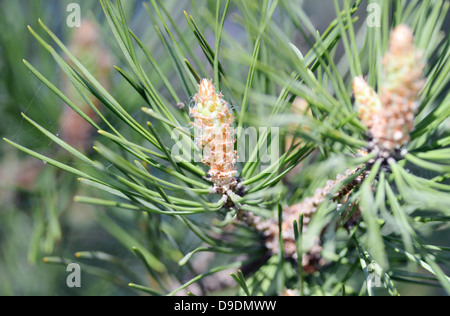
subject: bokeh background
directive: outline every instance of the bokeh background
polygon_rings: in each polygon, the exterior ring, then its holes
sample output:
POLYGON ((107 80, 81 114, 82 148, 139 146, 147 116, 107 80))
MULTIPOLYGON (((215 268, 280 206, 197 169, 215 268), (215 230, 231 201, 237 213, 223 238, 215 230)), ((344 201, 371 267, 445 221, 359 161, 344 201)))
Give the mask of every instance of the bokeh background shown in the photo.
MULTIPOLYGON (((138 274, 143 268, 132 254, 101 226, 97 215, 103 210, 73 202, 73 197, 86 191, 74 177, 22 153, 1 140, 0 150, 0 295, 126 295, 135 294, 127 285, 131 279, 121 279, 120 273, 127 275, 138 274), (45 263, 45 257, 51 255, 79 262, 74 253, 87 250, 113 254, 121 259, 122 271, 118 271, 117 264, 109 264, 107 260, 99 260, 98 269, 88 273, 82 270, 82 288, 69 288, 65 285, 68 274, 63 265, 45 263)), ((129 86, 112 66, 121 64, 119 48, 115 46, 99 1, 7 0, 0 2, 0 43, 0 135, 38 152, 74 164, 65 153, 27 122, 20 113, 25 114, 55 134, 63 137, 79 149, 90 155, 95 133, 51 91, 24 66, 23 59, 27 60, 60 89, 69 95, 77 97, 56 63, 30 33, 26 25, 39 30, 39 18, 100 77, 118 100, 128 105, 131 113, 139 113, 142 105, 138 95, 130 94, 129 86), (66 11, 70 3, 80 4, 83 34, 77 34, 78 28, 69 27, 66 20, 72 11, 66 11), (91 27, 83 27, 91 22, 91 27)), ((150 18, 142 6, 142 1, 124 1, 124 9, 130 18, 130 25, 150 46, 154 41, 150 37, 155 34, 150 18)), ((125 216, 121 223, 133 230, 135 221, 125 216)), ((160 47, 155 49, 156 55, 164 52, 160 47)), ((182 16, 183 10, 177 15, 182 16)))

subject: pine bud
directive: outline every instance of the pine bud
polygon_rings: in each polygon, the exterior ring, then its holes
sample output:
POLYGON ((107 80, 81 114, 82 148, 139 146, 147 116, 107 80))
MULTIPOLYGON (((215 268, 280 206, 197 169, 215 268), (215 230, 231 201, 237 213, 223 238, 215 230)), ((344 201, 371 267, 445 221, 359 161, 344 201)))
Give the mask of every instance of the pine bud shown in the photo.
POLYGON ((383 75, 382 84, 380 88, 380 98, 383 105, 383 112, 380 123, 378 127, 373 128, 372 135, 378 140, 380 148, 387 151, 391 151, 401 147, 408 143, 410 139, 410 133, 414 127, 414 119, 417 107, 416 102, 420 91, 424 85, 422 74, 425 66, 422 60, 424 55, 416 49, 413 44, 413 35, 409 27, 404 25, 400 25, 394 29, 390 39, 389 50, 383 58, 383 75))
POLYGON ((357 106, 359 116, 362 121, 369 129, 373 126, 377 124, 376 120, 381 109, 381 102, 377 94, 362 77, 355 77, 353 83, 353 90, 357 106))
POLYGON ((236 163, 237 157, 234 149, 235 137, 234 139, 235 131, 231 126, 234 119, 229 109, 227 102, 223 100, 221 93, 216 93, 214 85, 208 79, 203 79, 199 85, 199 91, 194 97, 195 105, 189 110, 190 116, 194 118, 194 122, 190 123, 195 127, 196 143, 197 147, 203 150, 203 155, 202 162, 211 168, 208 173, 210 179, 214 184, 213 192, 223 194, 232 189, 236 186, 236 163))
POLYGON ((414 127, 414 118, 416 113, 418 96, 425 83, 422 77, 424 68, 423 55, 413 44, 414 37, 409 27, 405 25, 400 25, 394 29, 391 35, 388 51, 383 58, 383 76, 378 96, 372 88, 360 77, 354 78, 353 88, 359 115, 364 124, 368 127, 377 148, 384 152, 391 153, 395 150, 400 148, 408 143, 410 139, 410 133, 414 127))

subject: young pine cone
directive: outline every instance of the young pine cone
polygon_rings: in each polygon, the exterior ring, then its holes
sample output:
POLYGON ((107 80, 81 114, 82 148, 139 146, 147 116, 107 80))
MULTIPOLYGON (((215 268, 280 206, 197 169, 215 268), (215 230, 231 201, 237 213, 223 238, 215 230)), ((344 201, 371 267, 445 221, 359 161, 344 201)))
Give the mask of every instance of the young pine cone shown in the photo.
POLYGON ((418 95, 424 84, 422 77, 424 68, 423 55, 413 44, 414 38, 409 26, 401 25, 394 29, 391 35, 388 51, 383 58, 383 76, 378 96, 362 77, 354 78, 353 88, 360 118, 369 129, 375 145, 382 151, 391 153, 407 144, 410 139, 410 133, 414 127, 414 120, 417 108, 418 95))
POLYGON ((234 119, 229 109, 227 102, 223 100, 221 93, 216 93, 214 85, 208 79, 203 79, 199 85, 199 92, 194 96, 195 106, 189 109, 190 116, 194 118, 192 124, 195 128, 196 142, 197 146, 203 150, 203 155, 202 162, 211 168, 208 173, 209 178, 214 184, 212 192, 221 194, 225 194, 228 190, 233 190, 237 183, 236 176, 236 165, 237 155, 234 149, 235 137, 234 139, 235 132, 231 125, 234 119))

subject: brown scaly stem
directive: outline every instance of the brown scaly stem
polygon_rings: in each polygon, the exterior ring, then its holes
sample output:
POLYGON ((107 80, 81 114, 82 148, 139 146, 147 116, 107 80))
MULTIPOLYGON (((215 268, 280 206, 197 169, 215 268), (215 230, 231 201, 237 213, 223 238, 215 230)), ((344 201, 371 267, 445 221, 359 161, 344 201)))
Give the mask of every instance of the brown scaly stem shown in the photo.
MULTIPOLYGON (((368 173, 361 167, 353 170, 349 169, 342 175, 338 175, 335 180, 330 180, 326 183, 325 187, 317 189, 312 197, 309 197, 300 203, 284 209, 282 215, 281 232, 284 247, 283 252, 286 258, 298 260, 293 225, 294 220, 298 220, 301 214, 303 214, 303 231, 308 230, 308 225, 319 206, 331 195, 331 200, 336 201, 341 201, 347 197, 364 180, 368 173), (334 193, 336 187, 355 175, 357 176, 349 182, 345 184, 334 193)), ((272 253, 278 253, 280 231, 278 219, 266 219, 248 212, 238 211, 238 218, 249 226, 257 231, 261 232, 264 237, 264 242, 267 249, 272 253)), ((309 251, 303 254, 302 265, 305 273, 313 273, 326 263, 321 256, 322 247, 321 244, 321 236, 317 236, 314 244, 309 251)), ((350 220, 354 221, 358 221, 356 210, 350 220)))

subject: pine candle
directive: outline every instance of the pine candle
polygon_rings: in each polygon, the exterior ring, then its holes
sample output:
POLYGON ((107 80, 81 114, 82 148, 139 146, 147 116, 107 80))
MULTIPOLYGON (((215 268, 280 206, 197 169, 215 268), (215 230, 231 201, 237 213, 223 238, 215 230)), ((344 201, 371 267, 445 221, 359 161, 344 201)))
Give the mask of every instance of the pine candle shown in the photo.
POLYGON ((408 143, 410 139, 410 133, 414 127, 414 120, 417 108, 416 102, 420 91, 424 87, 424 82, 421 77, 424 69, 423 54, 416 49, 413 44, 413 35, 409 27, 402 25, 395 28, 391 36, 389 51, 384 57, 383 62, 384 75, 380 91, 380 99, 385 109, 382 123, 379 129, 374 129, 373 133, 382 141, 381 146, 388 150, 401 147, 408 143))
POLYGON ((237 155, 234 149, 235 137, 235 132, 231 125, 234 119, 229 109, 227 102, 223 100, 223 94, 216 93, 214 85, 208 79, 203 79, 199 85, 198 93, 194 97, 194 106, 189 109, 190 116, 195 119, 191 123, 195 129, 195 140, 196 144, 203 152, 202 163, 206 164, 210 169, 208 173, 209 179, 215 184, 212 189, 212 193, 224 194, 234 189, 237 183, 235 176, 237 155))
POLYGON ((353 89, 358 110, 358 114, 362 122, 370 129, 377 124, 376 120, 381 109, 381 101, 376 93, 362 77, 356 77, 353 82, 353 89))
POLYGON ((372 89, 361 77, 354 78, 353 88, 360 118, 366 124, 373 138, 374 145, 383 152, 391 153, 407 144, 410 139, 410 133, 414 127, 414 120, 417 108, 418 95, 424 84, 422 77, 424 68, 423 55, 413 44, 414 38, 409 26, 401 25, 395 28, 391 35, 388 52, 384 56, 382 63, 383 67, 383 76, 378 96, 372 89))

